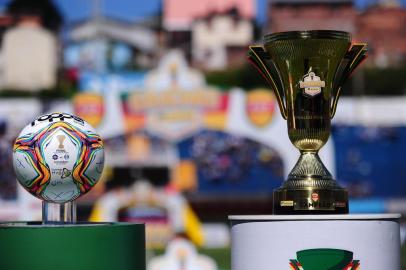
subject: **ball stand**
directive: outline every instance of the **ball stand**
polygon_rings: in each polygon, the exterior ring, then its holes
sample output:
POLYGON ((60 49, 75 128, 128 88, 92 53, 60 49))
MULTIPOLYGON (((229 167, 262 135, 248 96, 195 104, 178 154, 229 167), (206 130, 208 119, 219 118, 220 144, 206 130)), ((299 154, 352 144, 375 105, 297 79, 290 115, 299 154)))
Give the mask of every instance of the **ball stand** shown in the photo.
POLYGON ((146 265, 145 258, 145 224, 76 222, 75 206, 73 202, 61 204, 43 202, 43 222, 6 222, 0 223, 0 269, 17 270, 104 270, 144 270, 146 265))

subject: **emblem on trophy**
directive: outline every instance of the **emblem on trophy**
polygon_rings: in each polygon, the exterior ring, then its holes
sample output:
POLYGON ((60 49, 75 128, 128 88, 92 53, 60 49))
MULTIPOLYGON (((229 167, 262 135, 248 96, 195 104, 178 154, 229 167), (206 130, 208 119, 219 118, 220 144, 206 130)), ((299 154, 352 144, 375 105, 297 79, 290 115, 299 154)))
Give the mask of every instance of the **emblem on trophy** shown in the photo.
POLYGON ((320 77, 315 75, 315 73, 314 72, 310 72, 305 76, 303 77, 303 81, 300 81, 300 88, 304 89, 304 93, 310 96, 314 96, 320 94, 321 92, 322 87, 325 87, 325 82, 320 80, 320 77))
POLYGON ((331 120, 335 115, 337 104, 343 84, 360 63, 366 58, 366 44, 352 44, 350 34, 346 32, 325 30, 313 30, 276 33, 264 36, 264 46, 249 46, 249 60, 265 78, 275 92, 282 116, 287 120, 288 134, 291 142, 300 152, 299 159, 282 186, 273 192, 273 208, 275 214, 310 214, 323 213, 327 214, 348 213, 348 192, 337 183, 319 158, 318 152, 328 140, 330 134, 331 120))

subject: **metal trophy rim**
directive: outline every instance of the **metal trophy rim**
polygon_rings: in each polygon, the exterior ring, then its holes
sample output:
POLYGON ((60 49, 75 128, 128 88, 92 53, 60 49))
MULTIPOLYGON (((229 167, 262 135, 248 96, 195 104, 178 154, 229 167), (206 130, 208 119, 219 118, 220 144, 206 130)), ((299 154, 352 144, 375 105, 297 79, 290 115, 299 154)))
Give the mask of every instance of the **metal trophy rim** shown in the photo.
POLYGON ((333 214, 303 215, 229 215, 227 220, 234 221, 303 221, 316 220, 320 221, 333 220, 369 220, 398 220, 401 218, 401 214, 397 213, 393 213, 379 214, 373 213, 367 214, 333 214))
POLYGON ((302 31, 296 31, 278 32, 265 35, 263 39, 264 45, 271 42, 279 41, 283 40, 300 39, 324 39, 341 40, 345 40, 351 42, 352 38, 350 33, 344 31, 332 30, 306 30, 302 31))

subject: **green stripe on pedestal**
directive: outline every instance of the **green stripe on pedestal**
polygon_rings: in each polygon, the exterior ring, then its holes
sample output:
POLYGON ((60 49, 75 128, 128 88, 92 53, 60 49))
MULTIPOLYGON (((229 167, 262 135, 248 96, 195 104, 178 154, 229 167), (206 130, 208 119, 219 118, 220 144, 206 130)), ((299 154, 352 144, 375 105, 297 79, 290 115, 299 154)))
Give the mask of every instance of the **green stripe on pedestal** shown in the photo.
POLYGON ((85 223, 72 225, 52 226, 43 226, 38 223, 16 222, 18 223, 0 223, 0 269, 9 270, 129 270, 145 270, 145 228, 143 224, 114 223, 85 223))

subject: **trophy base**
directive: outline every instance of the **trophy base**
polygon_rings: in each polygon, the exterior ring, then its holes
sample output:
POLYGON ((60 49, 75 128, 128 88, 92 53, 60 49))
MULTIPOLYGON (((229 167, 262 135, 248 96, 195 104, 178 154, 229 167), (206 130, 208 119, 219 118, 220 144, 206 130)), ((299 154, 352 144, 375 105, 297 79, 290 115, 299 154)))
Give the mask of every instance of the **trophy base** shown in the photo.
POLYGON ((273 213, 277 215, 304 214, 348 214, 349 210, 348 205, 348 192, 344 189, 314 189, 310 188, 306 189, 286 189, 283 188, 273 191, 273 213))

